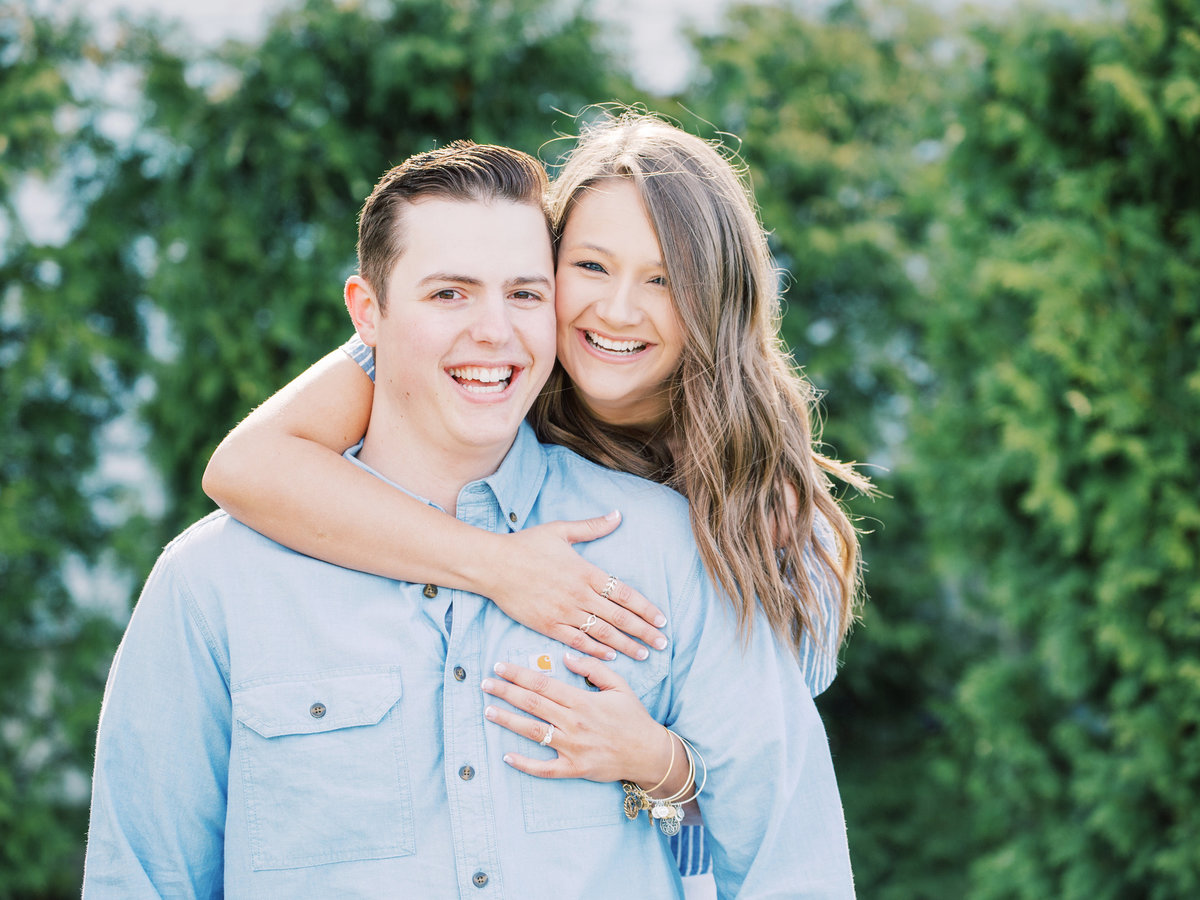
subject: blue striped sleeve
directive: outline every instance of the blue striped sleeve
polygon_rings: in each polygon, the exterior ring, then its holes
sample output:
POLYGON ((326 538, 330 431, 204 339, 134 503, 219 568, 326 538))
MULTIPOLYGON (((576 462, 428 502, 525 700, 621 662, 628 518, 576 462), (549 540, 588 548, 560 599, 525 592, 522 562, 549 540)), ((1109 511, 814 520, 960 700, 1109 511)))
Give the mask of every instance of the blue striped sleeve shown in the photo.
POLYGON ((374 349, 363 342, 356 332, 352 337, 343 344, 341 348, 354 362, 358 364, 371 379, 375 381, 375 362, 374 349))
MULTIPOLYGON (((804 633, 800 644, 799 661, 807 686, 815 698, 831 685, 837 674, 841 618, 838 581, 834 573, 821 560, 810 546, 804 549, 803 564, 821 606, 822 620, 819 624, 822 633, 820 642, 815 642, 808 632, 804 633)), ((819 514, 814 524, 818 539, 828 552, 836 554, 836 545, 831 527, 819 514)))
POLYGON ((705 874, 712 871, 712 858, 705 839, 705 829, 703 825, 683 825, 677 834, 670 837, 670 848, 676 859, 681 877, 685 877, 705 874))

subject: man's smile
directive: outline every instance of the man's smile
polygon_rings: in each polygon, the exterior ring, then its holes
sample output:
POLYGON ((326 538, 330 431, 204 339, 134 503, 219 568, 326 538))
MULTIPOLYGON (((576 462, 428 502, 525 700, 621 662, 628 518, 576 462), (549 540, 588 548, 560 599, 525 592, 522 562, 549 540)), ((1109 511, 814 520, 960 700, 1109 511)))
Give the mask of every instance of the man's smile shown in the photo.
POLYGON ((518 369, 510 365, 488 367, 478 366, 459 366, 446 369, 447 373, 461 386, 470 393, 479 394, 487 394, 502 393, 509 385, 518 369))

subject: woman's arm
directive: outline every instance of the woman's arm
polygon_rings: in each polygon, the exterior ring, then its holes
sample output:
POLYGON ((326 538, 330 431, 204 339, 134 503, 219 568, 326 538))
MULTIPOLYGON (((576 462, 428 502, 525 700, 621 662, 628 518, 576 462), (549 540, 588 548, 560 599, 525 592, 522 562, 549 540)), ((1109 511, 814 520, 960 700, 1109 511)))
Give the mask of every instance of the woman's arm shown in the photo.
POLYGON ((338 565, 401 580, 433 583, 489 596, 512 618, 581 652, 612 658, 612 649, 643 659, 647 652, 633 637, 655 647, 665 646, 665 638, 651 623, 663 619, 660 611, 623 583, 604 598, 607 574, 578 555, 570 544, 600 537, 617 527, 617 517, 551 523, 508 535, 497 535, 465 524, 384 483, 340 456, 365 433, 373 396, 372 380, 341 350, 329 354, 257 408, 225 438, 209 462, 203 481, 205 492, 234 517, 272 539, 299 551, 338 565), (578 627, 591 613, 601 620, 585 634, 578 627))

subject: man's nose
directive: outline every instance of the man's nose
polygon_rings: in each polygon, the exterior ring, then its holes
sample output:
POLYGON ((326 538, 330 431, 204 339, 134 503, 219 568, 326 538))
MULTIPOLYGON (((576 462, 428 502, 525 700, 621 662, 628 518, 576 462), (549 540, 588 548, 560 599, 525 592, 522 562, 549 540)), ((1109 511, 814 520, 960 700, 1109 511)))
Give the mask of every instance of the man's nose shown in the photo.
POLYGON ((511 310, 504 296, 488 294, 476 307, 477 314, 473 322, 472 335, 475 340, 481 343, 496 344, 505 344, 512 336, 514 331, 511 316, 511 310))

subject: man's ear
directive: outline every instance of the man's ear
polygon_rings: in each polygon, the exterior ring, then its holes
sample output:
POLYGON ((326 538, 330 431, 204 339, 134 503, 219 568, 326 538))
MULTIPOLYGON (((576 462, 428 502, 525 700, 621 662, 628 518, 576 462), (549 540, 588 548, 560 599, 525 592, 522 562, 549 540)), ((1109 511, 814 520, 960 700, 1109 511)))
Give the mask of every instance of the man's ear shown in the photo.
POLYGON ((366 345, 373 347, 377 344, 376 333, 379 319, 383 316, 377 295, 369 283, 361 275, 354 275, 347 279, 344 290, 345 304, 359 336, 366 345))

